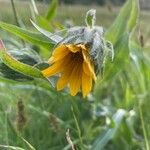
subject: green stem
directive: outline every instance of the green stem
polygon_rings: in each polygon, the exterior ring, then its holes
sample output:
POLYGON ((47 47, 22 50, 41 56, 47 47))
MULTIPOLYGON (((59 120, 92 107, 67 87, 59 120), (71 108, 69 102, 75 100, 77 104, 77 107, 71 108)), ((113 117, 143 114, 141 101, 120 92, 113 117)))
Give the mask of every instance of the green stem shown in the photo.
MULTIPOLYGON (((17 26, 20 27, 19 20, 17 14, 16 8, 15 7, 14 0, 11 0, 11 3, 14 16, 15 20, 17 26)), ((24 40, 21 39, 23 45, 25 46, 25 44, 24 40)))
POLYGON ((81 134, 81 132, 78 121, 74 112, 73 105, 71 108, 73 115, 76 126, 78 131, 78 135, 80 140, 81 145, 84 146, 81 134))
POLYGON ((140 116, 142 127, 144 138, 145 142, 146 150, 150 150, 148 139, 145 126, 144 121, 142 109, 140 103, 139 106, 139 110, 140 116))
POLYGON ((15 7, 14 0, 11 0, 12 9, 14 14, 15 21, 17 26, 21 26, 19 24, 18 16, 17 18, 17 12, 15 7))

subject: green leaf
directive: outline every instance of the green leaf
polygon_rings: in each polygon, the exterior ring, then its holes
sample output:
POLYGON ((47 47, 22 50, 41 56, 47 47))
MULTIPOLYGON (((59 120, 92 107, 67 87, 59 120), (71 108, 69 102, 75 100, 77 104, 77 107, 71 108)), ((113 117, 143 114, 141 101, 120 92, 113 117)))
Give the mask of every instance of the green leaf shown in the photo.
POLYGON ((128 64, 129 60, 129 34, 127 33, 125 34, 124 34, 116 44, 114 48, 115 50, 115 55, 114 59, 112 63, 108 62, 106 62, 106 64, 104 74, 104 78, 103 80, 105 81, 113 78, 114 76, 115 75, 120 71, 128 64))
POLYGON ((91 27, 91 28, 95 25, 96 21, 96 10, 94 9, 92 9, 87 12, 85 21, 87 26, 91 27))
POLYGON ((107 31, 105 34, 105 38, 110 41, 111 41, 111 42, 114 46, 116 43, 125 32, 129 32, 130 33, 133 29, 135 26, 136 25, 139 13, 139 0, 128 0, 121 10, 118 16, 112 25, 107 31))
POLYGON ((114 48, 115 50, 115 52, 113 62, 111 62, 108 60, 106 60, 104 68, 104 73, 103 78, 99 75, 98 79, 95 85, 95 95, 97 95, 99 91, 100 87, 101 89, 102 82, 105 83, 103 82, 109 81, 114 78, 114 76, 125 68, 129 62, 129 33, 125 33, 116 44, 114 48))
MULTIPOLYGON (((8 51, 9 54, 16 59, 21 62, 27 64, 31 66, 35 66, 37 64, 41 62, 41 58, 39 56, 34 50, 27 48, 22 48, 24 49, 18 48, 19 49, 14 49, 10 48, 12 49, 8 51)), ((28 76, 26 76, 16 71, 15 71, 6 65, 1 61, 0 62, 0 73, 1 73, 3 77, 8 78, 14 80, 23 82, 24 81, 30 81, 34 79, 28 76)))
POLYGON ((41 46, 48 49, 52 47, 54 44, 54 42, 49 39, 41 34, 32 32, 25 29, 20 28, 14 25, 9 24, 1 22, 0 23, 0 27, 14 34, 23 39, 28 41, 33 44, 41 46))
POLYGON ((31 20, 31 22, 35 28, 45 36, 55 43, 59 43, 63 38, 58 35, 54 34, 53 34, 50 32, 45 30, 37 25, 31 20))
POLYGON ((109 41, 114 45, 116 44, 116 43, 124 33, 126 31, 126 27, 128 22, 128 20, 130 16, 132 8, 132 0, 128 0, 121 10, 119 14, 114 22, 111 27, 107 30, 105 34, 105 38, 109 41))
POLYGON ((109 141, 113 138, 117 131, 119 127, 120 126, 123 119, 126 113, 126 111, 122 109, 121 109, 117 110, 117 112, 113 115, 112 119, 115 124, 115 127, 113 128, 108 129, 108 130, 99 137, 94 143, 91 149, 94 150, 102 150, 109 141))
POLYGON ((4 63, 9 67, 14 70, 23 74, 30 77, 39 78, 43 78, 43 76, 41 72, 41 71, 34 67, 23 63, 21 62, 20 62, 13 57, 9 54, 7 52, 4 48, 4 47, 2 48, 1 46, 0 51, 0 58, 2 59, 3 63, 4 63))
POLYGON ((50 21, 55 17, 57 10, 58 0, 52 0, 51 5, 50 3, 49 7, 46 18, 49 22, 50 21))
POLYGON ((132 0, 132 9, 130 17, 128 23, 128 31, 131 32, 136 25, 137 24, 137 20, 139 15, 139 0, 132 0))
POLYGON ((113 78, 119 71, 123 70, 126 65, 129 61, 129 40, 130 34, 134 27, 135 27, 138 16, 139 6, 138 0, 128 0, 127 2, 122 9, 119 15, 116 19, 114 23, 109 29, 106 33, 105 36, 108 40, 112 42, 114 46, 114 61, 111 63, 107 61, 106 62, 105 68, 103 81, 105 81, 113 78))
POLYGON ((42 16, 38 15, 36 17, 37 24, 43 28, 44 29, 48 31, 51 31, 52 33, 53 30, 51 25, 49 21, 47 20, 45 20, 47 19, 42 16))

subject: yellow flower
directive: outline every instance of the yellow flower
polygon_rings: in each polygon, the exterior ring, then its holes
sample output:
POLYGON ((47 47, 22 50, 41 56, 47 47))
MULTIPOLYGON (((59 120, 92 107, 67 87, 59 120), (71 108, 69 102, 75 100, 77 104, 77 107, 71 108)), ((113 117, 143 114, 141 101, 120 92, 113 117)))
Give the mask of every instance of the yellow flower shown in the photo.
POLYGON ((91 90, 92 88, 92 81, 97 79, 94 71, 94 66, 90 59, 88 49, 85 45, 81 44, 61 44, 55 49, 54 50, 51 57, 48 62, 51 66, 44 70, 42 72, 45 77, 49 77, 59 73, 60 75, 60 77, 57 82, 57 89, 58 91, 63 89, 64 87, 68 85, 69 86, 71 95, 74 96, 79 92, 80 88, 81 87, 83 95, 84 98, 91 90))

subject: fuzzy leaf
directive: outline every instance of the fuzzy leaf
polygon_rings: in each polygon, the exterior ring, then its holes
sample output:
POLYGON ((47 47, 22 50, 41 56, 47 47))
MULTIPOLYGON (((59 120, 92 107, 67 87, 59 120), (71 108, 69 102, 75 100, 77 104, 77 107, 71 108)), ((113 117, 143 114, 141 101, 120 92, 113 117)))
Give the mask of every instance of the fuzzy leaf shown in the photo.
POLYGON ((25 64, 21 62, 20 62, 13 57, 9 54, 7 52, 5 48, 3 47, 5 46, 1 46, 0 51, 0 58, 2 59, 3 63, 4 63, 9 67, 14 70, 23 74, 30 77, 37 78, 43 78, 43 76, 41 72, 41 71, 36 68, 35 68, 32 66, 25 64))
POLYGON ((96 10, 94 9, 92 9, 87 12, 85 21, 87 26, 92 27, 95 25, 96 21, 96 10))

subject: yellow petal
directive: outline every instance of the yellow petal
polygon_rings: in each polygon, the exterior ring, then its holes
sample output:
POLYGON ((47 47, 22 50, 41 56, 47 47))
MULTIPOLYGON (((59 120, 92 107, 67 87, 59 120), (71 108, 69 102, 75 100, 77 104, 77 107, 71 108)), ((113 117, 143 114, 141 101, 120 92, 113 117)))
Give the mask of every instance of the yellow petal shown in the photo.
POLYGON ((89 56, 88 51, 87 51, 83 49, 82 48, 82 52, 83 58, 86 62, 89 56))
POLYGON ((58 79, 57 84, 57 91, 61 90, 67 85, 69 80, 67 75, 65 74, 64 74, 58 79))
POLYGON ((70 44, 65 46, 72 52, 75 53, 81 50, 80 47, 75 46, 77 45, 70 44))
POLYGON ((59 60, 63 58, 67 55, 69 54, 69 52, 68 48, 64 45, 61 45, 59 46, 53 51, 52 56, 48 61, 49 63, 58 61, 59 60))
POLYGON ((54 49, 53 53, 51 54, 54 56, 60 55, 61 53, 67 51, 67 49, 66 45, 62 44, 63 45, 60 45, 54 49))
POLYGON ((74 67, 70 76, 69 82, 70 88, 70 92, 72 96, 75 96, 80 89, 81 83, 82 68, 82 64, 81 66, 80 62, 77 62, 77 63, 74 67))
POLYGON ((93 68, 89 61, 84 61, 83 64, 83 71, 89 76, 90 76, 95 80, 96 80, 96 76, 94 70, 94 66, 93 68))
POLYGON ((49 67, 46 69, 42 71, 42 72, 45 77, 49 77, 62 71, 66 65, 70 63, 71 57, 71 55, 67 55, 69 56, 66 56, 62 59, 61 60, 54 63, 49 67))
POLYGON ((60 72, 61 70, 61 63, 59 62, 60 63, 56 63, 46 69, 42 71, 42 73, 45 77, 49 77, 60 72))
POLYGON ((75 64, 74 61, 73 62, 70 55, 70 62, 68 63, 64 66, 63 65, 63 70, 61 71, 63 71, 62 75, 59 79, 57 83, 57 90, 61 90, 68 84, 71 73, 75 64))
POLYGON ((55 57, 51 56, 48 61, 49 65, 50 64, 54 63, 54 58, 55 57))
POLYGON ((57 84, 57 89, 58 91, 63 89, 68 83, 69 82, 69 78, 73 68, 72 69, 71 65, 66 65, 64 68, 63 72, 64 72, 60 78, 58 79, 57 84))
POLYGON ((83 65, 83 69, 86 74, 90 76, 92 76, 93 79, 96 80, 96 76, 94 71, 94 67, 91 63, 88 52, 84 50, 82 50, 83 59, 84 59, 83 65))
POLYGON ((83 97, 87 96, 91 90, 92 88, 92 77, 88 76, 83 70, 82 75, 82 91, 83 97))

